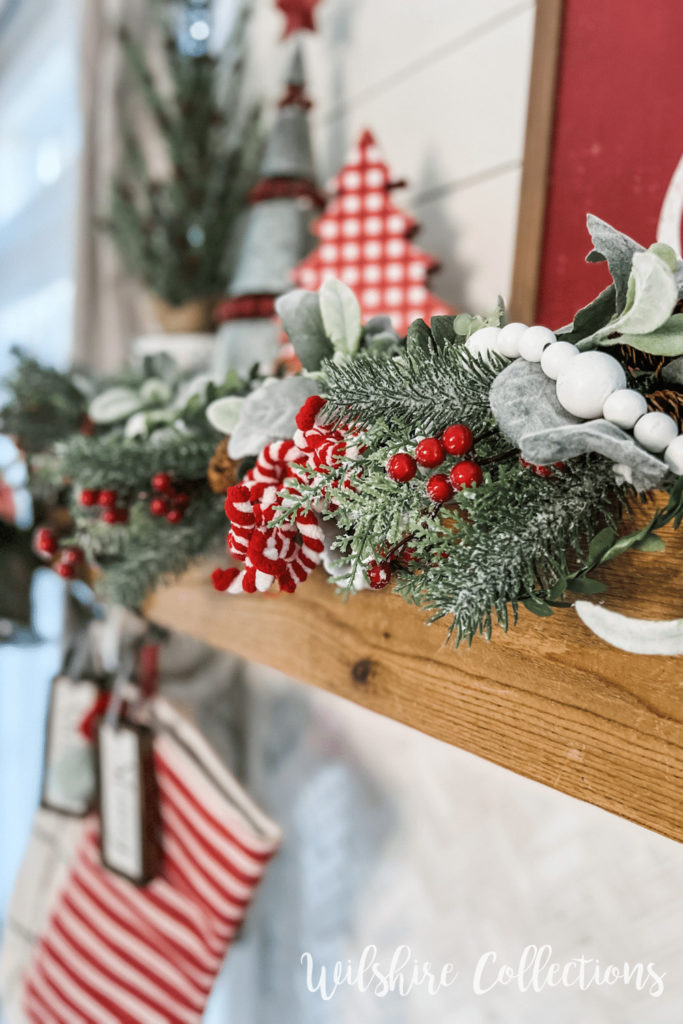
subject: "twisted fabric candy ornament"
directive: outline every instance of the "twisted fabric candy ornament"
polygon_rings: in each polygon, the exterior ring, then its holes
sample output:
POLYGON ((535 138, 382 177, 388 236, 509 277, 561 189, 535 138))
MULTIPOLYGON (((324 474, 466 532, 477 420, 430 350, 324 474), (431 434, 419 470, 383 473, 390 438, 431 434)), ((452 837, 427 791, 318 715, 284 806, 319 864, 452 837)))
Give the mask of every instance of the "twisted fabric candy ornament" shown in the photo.
POLYGON ((324 548, 324 536, 315 511, 300 512, 292 524, 272 525, 276 514, 284 506, 289 495, 296 495, 300 471, 305 468, 323 472, 346 450, 341 432, 316 424, 316 416, 324 404, 322 397, 314 396, 308 399, 297 415, 297 432, 294 439, 270 443, 263 449, 255 465, 245 476, 242 483, 228 488, 225 507, 231 525, 227 540, 228 552, 245 564, 245 568, 216 569, 212 576, 215 589, 231 593, 267 591, 276 579, 283 591, 292 592, 304 581, 320 561, 324 548))

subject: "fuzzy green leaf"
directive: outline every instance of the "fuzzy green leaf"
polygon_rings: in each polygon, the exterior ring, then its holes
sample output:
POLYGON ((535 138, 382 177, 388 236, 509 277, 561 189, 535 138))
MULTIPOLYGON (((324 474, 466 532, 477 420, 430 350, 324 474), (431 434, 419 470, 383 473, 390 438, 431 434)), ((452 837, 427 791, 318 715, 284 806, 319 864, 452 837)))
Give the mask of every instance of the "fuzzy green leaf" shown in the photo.
POLYGON ((445 315, 439 315, 431 317, 430 324, 430 328, 434 341, 438 345, 449 344, 454 342, 456 336, 455 325, 453 316, 445 315))
POLYGON ((353 291, 344 283, 336 279, 329 279, 324 282, 319 290, 319 306, 326 335, 331 341, 337 353, 352 355, 358 350, 362 333, 362 322, 360 306, 353 291))
POLYGON ((311 371, 318 370, 324 359, 333 357, 334 351, 332 343, 327 336, 320 307, 319 294, 301 289, 296 289, 279 297, 275 305, 276 311, 281 318, 286 332, 304 369, 311 371))
POLYGON ((406 344, 409 346, 417 346, 428 352, 433 342, 431 331, 423 319, 417 319, 410 324, 406 338, 406 344))
POLYGON ((683 355, 683 314, 675 314, 670 317, 656 330, 650 333, 642 334, 630 334, 626 337, 602 341, 603 347, 626 341, 629 346, 642 352, 669 357, 673 357, 683 355))
POLYGON ((596 216, 588 214, 587 225, 594 247, 587 257, 587 262, 595 262, 606 260, 615 285, 616 312, 620 314, 626 305, 628 284, 634 255, 643 251, 643 247, 596 216))
POLYGON ((121 386, 116 386, 107 389, 95 397, 90 403, 88 413, 94 423, 104 425, 114 424, 127 418, 141 408, 144 404, 139 393, 129 388, 121 386))
POLYGON ((623 313, 609 325, 609 330, 629 335, 641 335, 653 333, 668 320, 677 301, 678 290, 673 272, 667 264, 659 256, 652 252, 640 252, 633 256, 631 274, 628 285, 626 303, 623 313))
POLYGON ((590 303, 576 313, 572 322, 555 332, 559 339, 575 343, 597 332, 611 321, 615 314, 616 292, 614 283, 602 292, 590 303))

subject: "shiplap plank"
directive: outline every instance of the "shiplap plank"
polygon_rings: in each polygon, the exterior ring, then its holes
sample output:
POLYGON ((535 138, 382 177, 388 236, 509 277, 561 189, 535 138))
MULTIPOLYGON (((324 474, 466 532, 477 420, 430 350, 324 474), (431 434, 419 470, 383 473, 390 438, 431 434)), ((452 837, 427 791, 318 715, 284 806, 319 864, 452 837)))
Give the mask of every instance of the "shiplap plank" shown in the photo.
MULTIPOLYGON (((418 3, 397 3, 393 0, 327 0, 318 8, 319 33, 304 40, 313 107, 310 119, 320 179, 326 181, 339 169, 351 144, 365 127, 372 128, 395 175, 408 181, 407 191, 396 194, 396 201, 419 218, 424 228, 415 240, 439 259, 443 270, 431 280, 434 290, 455 306, 475 310, 491 307, 498 293, 510 295, 519 192, 519 168, 522 160, 535 12, 533 4, 518 0, 424 0, 418 3)), ((286 47, 277 49, 282 20, 270 0, 258 0, 251 32, 253 46, 252 63, 265 95, 278 95, 286 47)))
POLYGON ((499 294, 507 299, 512 281, 515 237, 521 176, 521 165, 427 200, 408 204, 422 226, 415 241, 429 252, 438 254, 442 267, 430 280, 430 288, 458 308, 473 312, 487 312, 494 308, 499 294))

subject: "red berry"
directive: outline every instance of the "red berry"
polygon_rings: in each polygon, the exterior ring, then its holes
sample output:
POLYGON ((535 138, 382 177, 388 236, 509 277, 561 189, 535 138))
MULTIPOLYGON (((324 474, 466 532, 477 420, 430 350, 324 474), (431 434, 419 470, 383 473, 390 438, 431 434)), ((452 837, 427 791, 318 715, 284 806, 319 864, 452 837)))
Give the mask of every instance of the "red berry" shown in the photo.
POLYGON ((371 561, 367 566, 366 571, 367 577, 371 588, 377 590, 382 589, 388 585, 391 579, 391 569, 389 563, 385 562, 379 563, 375 561, 371 561))
POLYGON ((34 539, 35 550, 41 554, 52 556, 58 551, 58 542, 56 536, 52 530, 47 527, 42 527, 35 532, 34 539))
POLYGON ((415 454, 416 460, 421 467, 433 468, 441 464, 444 458, 444 449, 439 439, 432 437, 428 437, 419 442, 416 448, 415 454))
POLYGON ((96 489, 89 488, 81 490, 79 497, 80 504, 84 506, 93 506, 98 503, 100 492, 96 489))
POLYGON ((128 509, 125 508, 115 509, 116 518, 115 522, 121 523, 125 523, 128 521, 129 515, 128 509))
POLYGON ((453 494, 453 489, 446 474, 440 473, 432 476, 428 481, 426 487, 427 494, 431 500, 437 503, 443 503, 449 500, 453 494))
POLYGON ((102 522, 108 525, 112 525, 118 522, 118 510, 114 508, 108 508, 103 511, 101 518, 102 522))
POLYGON ((416 549, 409 546, 404 548, 399 557, 401 564, 405 566, 409 566, 414 560, 416 556, 416 549))
POLYGON ((117 498, 117 492, 112 489, 104 489, 99 492, 98 499, 98 504, 103 507, 110 508, 116 504, 117 498))
POLYGON ((544 465, 534 465, 532 468, 532 472, 539 477, 546 479, 552 478, 554 475, 552 468, 544 465))
MULTIPOLYGON (((523 468, 529 468, 537 476, 544 479, 551 479, 554 475, 553 468, 543 465, 532 464, 520 456, 519 460, 520 464, 523 468)), ((556 468, 563 467, 563 463, 555 463, 556 468)))
POLYGON ((74 566, 66 562, 60 562, 54 567, 59 575, 64 578, 72 578, 75 574, 75 570, 74 566))
POLYGON ((477 486, 481 484, 483 480, 483 474, 479 464, 469 460, 464 460, 454 466, 450 472, 450 480, 454 488, 458 490, 473 486, 477 486))
POLYGON ((165 472, 156 472, 151 479, 151 484, 154 490, 164 493, 168 493, 172 488, 172 480, 170 475, 165 472))
POLYGON ((406 453, 399 453, 394 455, 388 460, 387 467, 387 472, 390 478, 397 482, 405 483, 411 480, 415 475, 417 469, 417 465, 415 459, 406 453))
POLYGON ((74 566, 81 564, 84 559, 84 553, 80 547, 74 546, 63 550, 60 557, 60 564, 64 564, 74 566))
POLYGON ((169 511, 166 516, 167 521, 173 525, 177 524, 184 518, 184 513, 181 509, 175 508, 169 511))
POLYGON ((173 497, 173 502, 176 507, 184 509, 189 505, 190 501, 190 495, 186 492, 177 492, 173 497))
POLYGON ((149 508, 152 515, 160 517, 165 515, 168 511, 168 504, 165 499, 157 497, 151 500, 149 508))
POLYGON ((447 452, 452 455, 463 455, 470 451, 473 445, 474 439, 471 430, 466 426, 462 424, 455 424, 446 428, 443 433, 441 439, 443 445, 447 452))

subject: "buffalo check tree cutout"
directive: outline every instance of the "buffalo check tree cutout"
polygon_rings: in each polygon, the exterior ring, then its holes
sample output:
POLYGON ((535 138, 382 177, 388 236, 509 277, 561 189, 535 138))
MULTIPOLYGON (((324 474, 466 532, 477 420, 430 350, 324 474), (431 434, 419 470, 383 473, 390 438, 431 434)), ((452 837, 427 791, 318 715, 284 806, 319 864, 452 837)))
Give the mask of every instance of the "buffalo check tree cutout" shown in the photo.
POLYGON ((333 183, 335 194, 312 229, 321 242, 314 251, 300 262, 294 273, 296 284, 313 291, 329 278, 339 278, 356 293, 365 319, 388 314, 396 331, 403 336, 413 320, 421 318, 427 321, 434 315, 451 313, 451 308, 427 288, 428 275, 438 268, 438 261, 410 241, 419 227, 417 221, 398 208, 392 200, 391 190, 404 183, 394 181, 371 132, 365 131, 333 183))

